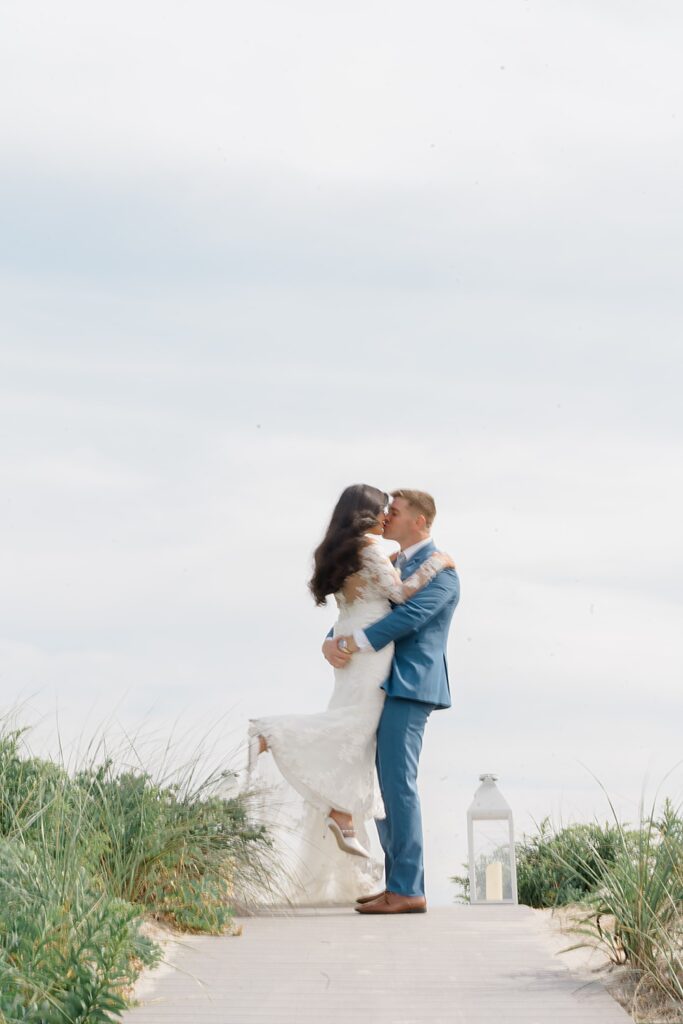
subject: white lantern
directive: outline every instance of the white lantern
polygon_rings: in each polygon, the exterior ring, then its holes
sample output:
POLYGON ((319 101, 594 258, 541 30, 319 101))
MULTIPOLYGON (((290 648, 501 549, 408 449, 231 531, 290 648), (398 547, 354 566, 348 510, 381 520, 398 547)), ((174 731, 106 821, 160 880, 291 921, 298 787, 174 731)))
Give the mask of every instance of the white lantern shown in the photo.
POLYGON ((491 773, 484 773, 478 777, 481 783, 467 812, 470 891, 470 902, 496 904, 505 903, 516 904, 518 900, 512 811, 496 785, 496 776, 491 773))

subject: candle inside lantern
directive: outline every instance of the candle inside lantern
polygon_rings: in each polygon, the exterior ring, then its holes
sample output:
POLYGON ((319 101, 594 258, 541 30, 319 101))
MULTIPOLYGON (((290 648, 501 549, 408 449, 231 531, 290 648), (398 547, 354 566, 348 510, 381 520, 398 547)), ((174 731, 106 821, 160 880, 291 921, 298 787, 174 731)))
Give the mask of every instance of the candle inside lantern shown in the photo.
POLYGON ((503 896, 503 884, 502 863, 498 862, 494 862, 487 865, 486 870, 485 896, 486 900, 502 900, 503 896))

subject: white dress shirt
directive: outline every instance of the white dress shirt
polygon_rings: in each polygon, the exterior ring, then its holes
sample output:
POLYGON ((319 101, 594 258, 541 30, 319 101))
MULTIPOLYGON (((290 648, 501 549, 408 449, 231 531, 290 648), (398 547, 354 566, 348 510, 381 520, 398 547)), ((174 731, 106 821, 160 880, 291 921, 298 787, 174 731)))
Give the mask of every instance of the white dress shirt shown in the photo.
POLYGON ((420 550, 428 544, 432 542, 432 538, 429 537, 405 549, 401 553, 405 558, 406 562, 410 561, 414 556, 420 550))
MULTIPOLYGON (((402 564, 405 564, 413 558, 420 550, 431 542, 433 538, 429 537, 401 551, 399 557, 403 556, 405 560, 402 564)), ((360 652, 367 650, 373 650, 364 631, 360 629, 353 630, 353 639, 360 652)))

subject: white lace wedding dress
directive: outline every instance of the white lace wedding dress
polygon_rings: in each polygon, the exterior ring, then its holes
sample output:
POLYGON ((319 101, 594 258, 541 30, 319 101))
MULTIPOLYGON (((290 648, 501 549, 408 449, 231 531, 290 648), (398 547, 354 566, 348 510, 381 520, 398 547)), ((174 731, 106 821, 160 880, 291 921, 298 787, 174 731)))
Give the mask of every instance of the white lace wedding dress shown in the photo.
MULTIPOLYGON (((262 789, 257 817, 268 825, 282 848, 287 880, 284 886, 287 900, 298 905, 347 903, 359 895, 377 890, 383 867, 381 860, 367 860, 342 852, 323 823, 332 808, 352 814, 359 841, 367 848, 371 845, 365 824, 371 819, 385 817, 375 769, 376 732, 385 696, 381 684, 388 678, 393 652, 393 643, 377 652, 370 650, 356 654, 345 668, 334 670, 334 690, 325 712, 274 716, 251 720, 249 733, 264 736, 279 772, 291 788, 262 789)), ((334 627, 334 636, 348 635, 382 618, 391 608, 390 602, 401 603, 427 583, 444 567, 444 556, 436 552, 404 583, 375 536, 368 535, 369 544, 362 549, 360 571, 356 574, 354 600, 348 600, 341 591, 335 594, 339 615, 334 627)), ((268 761, 267 753, 258 759, 259 769, 268 761)))

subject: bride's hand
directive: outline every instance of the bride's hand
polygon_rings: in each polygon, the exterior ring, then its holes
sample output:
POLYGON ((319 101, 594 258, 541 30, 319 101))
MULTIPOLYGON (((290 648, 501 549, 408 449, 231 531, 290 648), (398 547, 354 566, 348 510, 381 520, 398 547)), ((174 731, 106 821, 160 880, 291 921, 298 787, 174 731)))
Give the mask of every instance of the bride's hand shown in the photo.
POLYGON ((456 565, 451 555, 446 552, 439 552, 443 560, 444 568, 449 569, 456 569, 456 565))

